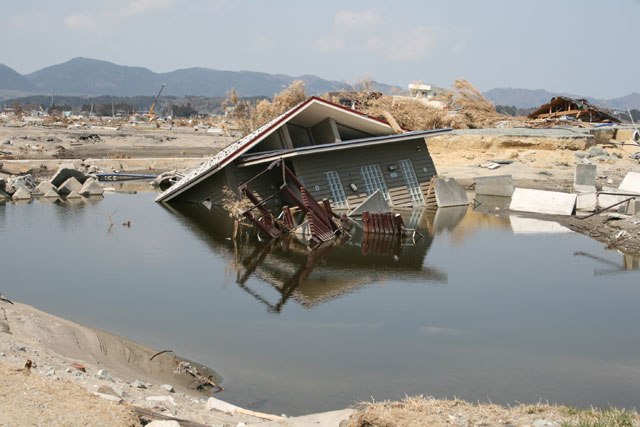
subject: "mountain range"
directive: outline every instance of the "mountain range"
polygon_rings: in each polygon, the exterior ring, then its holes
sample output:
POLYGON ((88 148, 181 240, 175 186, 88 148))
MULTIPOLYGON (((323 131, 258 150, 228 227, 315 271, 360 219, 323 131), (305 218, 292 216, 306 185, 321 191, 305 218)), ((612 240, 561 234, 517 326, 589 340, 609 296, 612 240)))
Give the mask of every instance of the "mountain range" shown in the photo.
MULTIPOLYGON (((343 82, 326 80, 313 75, 293 76, 247 71, 226 71, 204 68, 188 68, 165 73, 156 73, 146 68, 123 66, 105 61, 78 57, 57 65, 50 66, 26 75, 21 75, 5 65, 0 65, 0 91, 14 93, 20 90, 24 95, 56 93, 60 95, 93 96, 103 95, 124 96, 155 95, 163 83, 167 84, 162 94, 181 97, 188 95, 212 97, 225 96, 228 90, 234 87, 240 96, 272 96, 297 79, 304 81, 307 93, 311 95, 346 89, 348 85, 343 82)), ((376 82, 377 89, 387 93, 394 87, 376 82)))
MULTIPOLYGON (((124 66, 105 61, 78 57, 63 63, 47 67, 29 74, 22 75, 4 64, 0 64, 0 99, 5 99, 37 94, 48 95, 54 93, 58 95, 93 96, 103 95, 122 96, 155 95, 163 83, 167 84, 162 94, 180 97, 191 95, 210 97, 225 96, 229 89, 234 88, 241 97, 264 96, 271 97, 295 80, 304 80, 307 93, 313 95, 334 91, 349 89, 349 85, 343 82, 324 79, 314 75, 293 76, 249 71, 225 71, 206 68, 191 68, 162 73, 156 73, 146 68, 124 66)), ((523 109, 539 106, 548 102, 553 96, 563 95, 575 98, 585 98, 593 104, 610 108, 624 110, 627 106, 632 109, 640 109, 640 94, 635 92, 623 97, 605 100, 570 94, 549 92, 543 89, 536 90, 509 88, 496 88, 483 93, 492 102, 497 105, 508 105, 523 109)), ((388 93, 394 89, 401 89, 396 86, 375 82, 376 87, 380 92, 388 93)))

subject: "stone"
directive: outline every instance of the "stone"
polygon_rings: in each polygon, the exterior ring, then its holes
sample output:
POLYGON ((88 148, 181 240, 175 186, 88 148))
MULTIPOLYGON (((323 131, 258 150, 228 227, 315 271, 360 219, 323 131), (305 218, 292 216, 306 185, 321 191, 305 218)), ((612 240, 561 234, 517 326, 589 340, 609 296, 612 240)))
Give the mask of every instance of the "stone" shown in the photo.
POLYGON ((65 197, 68 199, 80 199, 82 196, 78 193, 76 191, 72 191, 65 197))
POLYGON ((384 196, 380 190, 376 190, 375 192, 368 197, 366 199, 350 212, 348 216, 361 216, 363 212, 378 213, 390 213, 391 209, 388 203, 384 198, 384 196))
POLYGON ((465 188, 461 185, 453 178, 435 178, 435 194, 437 206, 440 207, 457 206, 468 205, 469 202, 467 196, 465 188))
POLYGON ((173 393, 175 391, 172 385, 168 384, 163 384, 158 387, 160 387, 166 390, 171 393, 173 393))
POLYGON ((549 171, 543 170, 538 172, 540 175, 550 176, 553 174, 549 171))
POLYGON ((74 191, 78 193, 82 190, 82 185, 76 178, 72 177, 62 183, 58 188, 58 193, 62 195, 68 194, 74 191))
POLYGON ((93 394, 103 399, 119 403, 122 403, 123 401, 120 397, 111 395, 112 394, 105 394, 97 392, 94 392, 93 394))
POLYGON ((588 151, 587 156, 587 157, 591 158, 601 156, 609 157, 609 153, 603 148, 602 147, 594 146, 588 151))
POLYGON ((120 397, 112 388, 108 386, 103 385, 99 387, 97 391, 98 393, 107 394, 118 397, 120 397))
POLYGON ((207 400, 205 408, 210 411, 215 410, 226 413, 233 414, 238 407, 236 406, 215 398, 211 397, 207 400))
POLYGON ((539 190, 516 188, 512 196, 512 200, 510 206, 510 210, 545 214, 568 215, 572 215, 576 205, 577 195, 559 192, 539 190))
POLYGON ((51 377, 55 376, 55 370, 53 369, 51 369, 47 371, 44 375, 46 377, 51 377))
POLYGON ((139 380, 135 380, 131 385, 136 388, 144 389, 148 388, 144 385, 146 384, 139 380))
POLYGON ((630 193, 636 193, 640 194, 640 173, 636 172, 628 172, 623 180, 619 186, 619 190, 623 192, 630 193))
POLYGON ((13 201, 14 200, 28 200, 32 198, 30 191, 27 190, 23 188, 19 188, 12 196, 13 201))
POLYGON ((172 420, 155 420, 145 426, 148 427, 180 427, 180 423, 178 421, 172 420))
POLYGON ((597 173, 597 165, 577 164, 574 176, 574 189, 578 186, 595 186, 595 182, 597 173))
POLYGON ((12 345, 11 350, 17 351, 21 351, 26 352, 26 348, 23 346, 13 346, 12 345))
POLYGON ((44 199, 45 198, 58 198, 59 196, 55 190, 50 190, 43 194, 44 199))
POLYGON ((146 401, 153 402, 159 402, 170 403, 174 406, 177 406, 176 402, 172 396, 149 396, 145 398, 146 401))
POLYGON ((48 192, 53 190, 54 192, 56 189, 56 187, 48 181, 44 181, 39 184, 36 187, 33 193, 34 194, 42 195, 47 193, 48 192))
POLYGON ((96 378, 113 382, 114 381, 112 376, 108 371, 104 369, 101 369, 95 374, 96 378))
POLYGON ((50 181, 55 187, 60 187, 64 182, 73 177, 80 183, 84 183, 86 179, 86 175, 80 171, 75 169, 72 165, 63 165, 59 167, 50 181))
POLYGON ((105 192, 103 188, 95 179, 87 179, 78 193, 84 196, 92 196, 101 195, 105 192))
POLYGON ((587 153, 581 150, 577 150, 575 153, 575 157, 582 159, 586 158, 587 157, 587 153))

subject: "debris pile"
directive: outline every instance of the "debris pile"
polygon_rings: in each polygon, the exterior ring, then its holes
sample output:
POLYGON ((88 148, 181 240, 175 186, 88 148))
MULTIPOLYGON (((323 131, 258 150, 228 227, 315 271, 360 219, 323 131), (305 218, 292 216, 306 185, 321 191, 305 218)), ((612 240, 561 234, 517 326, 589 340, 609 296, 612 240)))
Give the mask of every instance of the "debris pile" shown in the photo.
POLYGON ((104 189, 99 183, 96 175, 86 174, 76 169, 71 165, 62 165, 55 173, 51 179, 37 183, 32 174, 28 173, 23 175, 0 174, 0 199, 11 199, 15 201, 23 201, 30 200, 34 197, 46 199, 50 201, 54 201, 60 198, 71 199, 83 197, 100 196, 104 193, 104 189))

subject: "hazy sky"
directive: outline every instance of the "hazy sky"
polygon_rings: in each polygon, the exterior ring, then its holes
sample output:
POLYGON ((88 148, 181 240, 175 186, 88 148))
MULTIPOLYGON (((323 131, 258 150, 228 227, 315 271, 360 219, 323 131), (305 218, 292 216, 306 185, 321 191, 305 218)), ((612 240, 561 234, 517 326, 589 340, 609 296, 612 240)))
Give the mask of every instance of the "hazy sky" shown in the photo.
POLYGON ((353 82, 356 78, 368 76, 382 82, 404 86, 417 80, 449 87, 455 78, 465 77, 483 91, 496 87, 508 87, 549 90, 603 98, 612 98, 640 91, 640 0, 619 0, 608 2, 597 0, 532 1, 504 0, 409 1, 199 0, 3 0, 0 15, 1 39, 0 62, 24 74, 80 56, 110 61, 121 65, 142 66, 158 72, 194 67, 203 67, 227 70, 246 70, 293 75, 314 74, 327 79, 353 82))

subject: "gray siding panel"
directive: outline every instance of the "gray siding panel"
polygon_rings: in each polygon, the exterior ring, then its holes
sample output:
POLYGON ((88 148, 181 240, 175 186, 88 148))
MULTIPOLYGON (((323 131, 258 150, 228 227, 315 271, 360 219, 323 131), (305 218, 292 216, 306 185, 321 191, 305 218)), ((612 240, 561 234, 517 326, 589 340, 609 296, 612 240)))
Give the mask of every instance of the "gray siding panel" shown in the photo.
POLYGON ((360 172, 360 167, 371 164, 379 164, 382 170, 383 176, 389 191, 393 206, 400 207, 408 207, 412 205, 412 201, 407 189, 398 162, 405 159, 411 159, 418 180, 424 193, 430 180, 435 173, 435 168, 423 137, 412 140, 372 146, 341 150, 297 157, 294 162, 298 175, 302 177, 306 186, 314 197, 318 199, 329 198, 329 190, 324 175, 325 171, 333 170, 338 172, 351 209, 367 198, 360 172), (349 186, 352 182, 359 188, 355 193, 349 186), (389 171, 390 164, 397 168, 393 171, 389 171), (392 173, 398 174, 395 178, 390 177, 392 173))

